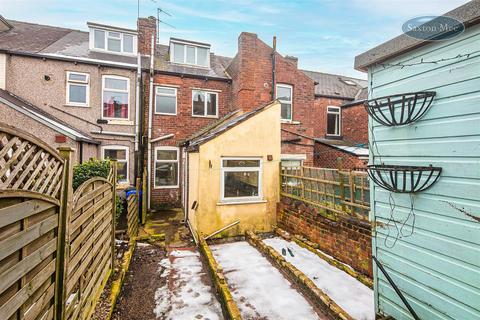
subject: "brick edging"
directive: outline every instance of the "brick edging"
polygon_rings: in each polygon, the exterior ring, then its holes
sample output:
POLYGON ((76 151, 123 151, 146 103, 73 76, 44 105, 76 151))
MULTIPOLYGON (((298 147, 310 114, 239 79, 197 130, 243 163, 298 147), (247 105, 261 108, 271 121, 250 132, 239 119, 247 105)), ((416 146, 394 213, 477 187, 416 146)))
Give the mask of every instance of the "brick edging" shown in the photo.
POLYGON ((339 261, 331 258, 327 256, 321 252, 317 250, 320 247, 316 244, 303 237, 300 235, 286 236, 287 232, 282 229, 277 227, 275 230, 276 234, 283 238, 287 240, 292 240, 300 246, 310 251, 331 265, 345 272, 349 275, 353 277, 371 289, 373 289, 373 280, 367 276, 359 273, 350 267, 339 261))
POLYGON ((237 305, 232 296, 229 289, 221 267, 216 261, 211 250, 205 240, 201 238, 198 245, 201 253, 204 257, 207 262, 209 272, 214 284, 216 290, 220 297, 221 303, 227 319, 232 320, 242 320, 241 315, 237 305))
POLYGON ((302 272, 290 263, 285 260, 277 251, 263 242, 262 239, 252 232, 247 230, 246 235, 247 241, 253 246, 257 248, 261 253, 265 254, 276 267, 283 271, 286 276, 293 282, 297 284, 313 303, 319 307, 329 315, 335 319, 346 320, 354 320, 350 315, 339 306, 327 295, 320 289, 302 272))

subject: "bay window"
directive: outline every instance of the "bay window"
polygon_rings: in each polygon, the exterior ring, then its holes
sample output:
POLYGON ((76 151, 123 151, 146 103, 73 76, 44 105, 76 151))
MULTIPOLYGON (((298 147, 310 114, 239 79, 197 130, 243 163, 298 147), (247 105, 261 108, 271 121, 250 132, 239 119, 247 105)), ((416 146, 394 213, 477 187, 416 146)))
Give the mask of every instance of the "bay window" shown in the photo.
POLYGON ((327 109, 327 135, 338 136, 342 135, 341 134, 341 111, 340 107, 328 106, 327 109))
POLYGON ((218 117, 218 93, 214 92, 210 92, 197 90, 192 90, 192 115, 202 117, 218 117))
POLYGON ((81 106, 85 107, 88 106, 89 98, 89 74, 76 72, 67 72, 67 80, 66 97, 66 101, 67 105, 74 106, 81 106))
POLYGON ((102 149, 102 159, 106 159, 117 160, 117 181, 120 183, 128 183, 129 153, 129 148, 125 146, 103 146, 102 149))
POLYGON ((103 76, 102 80, 103 104, 103 110, 102 114, 103 118, 109 119, 113 119, 128 120, 129 116, 129 79, 127 78, 115 76, 103 76))
POLYGON ((221 201, 250 201, 261 200, 262 194, 262 189, 261 185, 262 181, 262 166, 260 158, 221 158, 221 201))
POLYGON ((179 149, 175 147, 159 147, 155 148, 154 183, 155 188, 174 188, 178 187, 179 175, 179 149))
POLYGON ((293 94, 293 88, 291 85, 281 84, 277 84, 276 87, 276 98, 280 101, 281 105, 281 118, 282 120, 291 121, 292 119, 293 94))
POLYGON ((155 114, 172 115, 176 115, 177 101, 177 89, 169 87, 155 87, 155 114))

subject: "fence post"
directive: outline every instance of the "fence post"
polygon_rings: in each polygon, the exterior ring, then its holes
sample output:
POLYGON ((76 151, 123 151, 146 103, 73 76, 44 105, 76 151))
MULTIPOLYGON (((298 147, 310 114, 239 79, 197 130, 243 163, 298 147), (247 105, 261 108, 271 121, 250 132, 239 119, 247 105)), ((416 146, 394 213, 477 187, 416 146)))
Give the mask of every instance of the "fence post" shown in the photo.
POLYGON ((117 173, 117 160, 110 160, 111 165, 113 169, 112 190, 112 225, 111 246, 111 265, 112 269, 114 269, 115 257, 115 238, 116 226, 115 228, 116 222, 116 195, 117 173))
POLYGON ((147 192, 150 192, 148 191, 147 190, 147 180, 148 176, 146 168, 145 167, 143 172, 142 189, 142 220, 141 218, 142 225, 145 224, 146 219, 147 207, 147 192))
POLYGON ((73 189, 72 185, 73 179, 73 153, 75 149, 68 147, 60 147, 58 150, 60 155, 64 160, 64 165, 60 203, 57 239, 55 286, 54 308, 55 310, 54 319, 59 320, 64 320, 66 298, 66 282, 69 252, 69 222, 71 214, 73 202, 73 189))
POLYGON ((343 167, 343 160, 340 156, 338 159, 337 157, 337 166, 339 178, 339 183, 341 203, 341 207, 343 212, 346 212, 345 195, 345 188, 344 177, 342 173, 343 167))

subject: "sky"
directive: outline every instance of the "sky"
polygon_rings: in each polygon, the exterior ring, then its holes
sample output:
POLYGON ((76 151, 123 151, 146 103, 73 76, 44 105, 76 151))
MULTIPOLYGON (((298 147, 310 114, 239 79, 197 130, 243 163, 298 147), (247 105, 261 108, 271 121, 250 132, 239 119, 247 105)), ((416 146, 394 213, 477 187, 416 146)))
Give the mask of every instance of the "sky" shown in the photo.
MULTIPOLYGON (((256 33, 266 44, 271 44, 273 36, 277 36, 277 50, 284 55, 292 55, 299 58, 299 67, 304 69, 345 75, 366 79, 366 74, 353 69, 354 57, 400 34, 402 25, 408 19, 424 15, 440 15, 468 2, 467 0, 291 0, 264 1, 259 0, 139 0, 141 17, 156 16, 158 6, 171 15, 163 14, 159 17, 171 26, 160 24, 160 42, 167 44, 170 37, 176 37, 210 43, 212 53, 232 57, 236 54, 238 35, 243 31, 256 33)), ((138 14, 138 0, 0 0, 0 12, 5 18, 83 30, 87 30, 86 22, 89 21, 132 28, 136 28, 136 21, 138 14)))

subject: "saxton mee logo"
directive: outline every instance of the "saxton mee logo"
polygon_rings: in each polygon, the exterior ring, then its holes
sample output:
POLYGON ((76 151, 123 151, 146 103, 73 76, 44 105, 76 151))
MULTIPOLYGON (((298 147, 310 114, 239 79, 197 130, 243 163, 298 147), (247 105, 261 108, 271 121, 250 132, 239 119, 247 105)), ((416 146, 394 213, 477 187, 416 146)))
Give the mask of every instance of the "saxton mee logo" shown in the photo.
POLYGON ((411 19, 404 23, 402 27, 403 32, 410 37, 423 40, 436 41, 448 40, 461 34, 466 29, 463 23, 453 18, 445 16, 423 16, 411 19))

